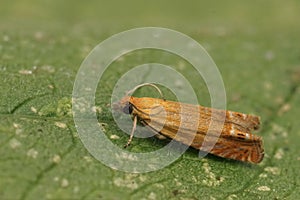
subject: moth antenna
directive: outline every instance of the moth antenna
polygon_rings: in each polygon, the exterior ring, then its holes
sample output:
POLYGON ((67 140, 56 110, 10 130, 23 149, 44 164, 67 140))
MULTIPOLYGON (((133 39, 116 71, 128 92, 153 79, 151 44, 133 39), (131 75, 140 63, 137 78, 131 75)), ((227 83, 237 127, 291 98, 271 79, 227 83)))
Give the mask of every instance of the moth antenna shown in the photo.
POLYGON ((130 93, 132 93, 139 88, 145 86, 150 86, 155 88, 159 93, 162 99, 165 100, 165 99, 162 92, 161 91, 155 84, 151 83, 146 83, 138 85, 136 87, 126 93, 126 96, 129 96, 130 93))
POLYGON ((133 138, 134 133, 136 128, 137 120, 137 116, 135 115, 134 117, 133 126, 130 136, 130 137, 127 143, 126 144, 125 146, 124 144, 124 148, 127 148, 130 144, 133 138))

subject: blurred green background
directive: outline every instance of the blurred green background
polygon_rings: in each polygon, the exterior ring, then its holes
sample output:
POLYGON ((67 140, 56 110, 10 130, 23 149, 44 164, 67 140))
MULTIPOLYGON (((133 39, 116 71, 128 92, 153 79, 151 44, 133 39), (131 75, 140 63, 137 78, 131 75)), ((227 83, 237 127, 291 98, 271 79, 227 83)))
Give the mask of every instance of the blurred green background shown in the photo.
MULTIPOLYGON (((23 0, 15 1, 1 0, 0 5, 0 193, 0 199, 248 199, 297 199, 300 194, 299 181, 300 97, 300 34, 300 2, 295 0, 280 1, 276 0, 242 2, 238 1, 141 1, 70 1, 23 0), (234 161, 230 161, 210 155, 203 159, 198 159, 196 150, 190 149, 175 162, 161 170, 144 174, 130 174, 110 169, 93 158, 86 150, 79 139, 70 112, 72 88, 75 77, 82 61, 97 44, 112 35, 133 28, 147 26, 156 26, 174 29, 188 35, 203 45, 218 66, 223 78, 227 94, 228 109, 248 113, 253 113, 262 117, 262 128, 257 134, 263 137, 266 155, 262 163, 258 165, 249 165, 234 161)), ((99 108, 98 118, 109 138, 117 138, 112 142, 122 147, 129 137, 116 127, 107 105, 110 101, 109 96, 115 82, 127 70, 139 64, 150 62, 156 62, 170 65, 191 79, 202 105, 210 106, 210 100, 205 87, 198 78, 192 78, 193 70, 186 62, 172 55, 157 51, 141 51, 126 56, 112 65, 98 89, 107 94, 107 97, 96 97, 96 104, 99 108)), ((167 143, 156 139, 143 139, 135 138, 129 151, 145 152, 160 148, 167 143)))

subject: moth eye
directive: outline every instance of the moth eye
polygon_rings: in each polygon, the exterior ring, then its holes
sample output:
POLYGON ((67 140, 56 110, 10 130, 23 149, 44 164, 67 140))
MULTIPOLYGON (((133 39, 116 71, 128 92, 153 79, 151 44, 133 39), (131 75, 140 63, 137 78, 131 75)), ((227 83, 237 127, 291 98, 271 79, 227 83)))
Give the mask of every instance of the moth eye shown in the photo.
POLYGON ((127 103, 123 109, 123 112, 126 114, 131 114, 133 110, 132 104, 128 103, 128 105, 127 103))

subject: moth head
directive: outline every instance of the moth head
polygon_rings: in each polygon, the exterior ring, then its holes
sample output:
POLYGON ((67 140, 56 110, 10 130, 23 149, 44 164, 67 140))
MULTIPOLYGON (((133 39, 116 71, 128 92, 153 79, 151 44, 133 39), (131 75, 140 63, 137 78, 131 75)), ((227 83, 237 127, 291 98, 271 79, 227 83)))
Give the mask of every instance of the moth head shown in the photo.
POLYGON ((131 114, 133 110, 133 106, 130 102, 130 97, 128 96, 124 96, 126 97, 123 97, 120 101, 113 104, 113 109, 119 112, 122 112, 126 114, 131 114))
POLYGON ((122 109, 122 111, 126 114, 131 114, 133 110, 133 108, 132 104, 128 102, 126 105, 125 103, 125 105, 122 109))

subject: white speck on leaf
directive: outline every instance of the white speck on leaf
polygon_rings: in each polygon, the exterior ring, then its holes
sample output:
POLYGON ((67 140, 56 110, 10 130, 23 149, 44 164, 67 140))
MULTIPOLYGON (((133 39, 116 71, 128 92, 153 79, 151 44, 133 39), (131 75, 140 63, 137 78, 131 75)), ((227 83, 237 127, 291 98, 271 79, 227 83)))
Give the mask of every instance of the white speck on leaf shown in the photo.
POLYGON ((257 188, 259 191, 270 191, 271 189, 267 186, 261 186, 257 188))
POLYGON ((115 154, 117 158, 119 158, 123 160, 123 159, 127 160, 125 159, 133 161, 137 161, 137 156, 130 154, 122 152, 118 153, 115 154))
POLYGON ((84 158, 83 156, 84 160, 88 161, 86 162, 91 162, 92 161, 92 157, 88 156, 84 156, 84 158))
POLYGON ((75 186, 73 190, 73 193, 78 193, 79 191, 79 186, 75 186))
POLYGON ((99 126, 104 133, 106 131, 105 128, 107 125, 107 123, 98 123, 99 126))
POLYGON ((87 87, 83 89, 86 91, 91 91, 93 89, 91 88, 87 87))
POLYGON ((202 169, 203 168, 206 174, 206 179, 203 180, 202 183, 208 186, 218 186, 226 179, 223 177, 217 178, 215 174, 212 171, 211 173, 211 168, 208 163, 203 163, 202 169))
POLYGON ((83 98, 74 98, 73 96, 72 100, 73 104, 73 108, 76 112, 80 113, 84 113, 86 110, 86 108, 89 108, 90 104, 89 106, 89 102, 88 102, 83 98))
POLYGON ((31 109, 31 110, 33 113, 37 113, 37 109, 36 108, 32 106, 31 109))
POLYGON ((227 199, 229 200, 233 200, 238 198, 236 194, 232 194, 230 195, 229 195, 227 199))
POLYGON ((38 154, 38 150, 37 152, 36 150, 32 148, 27 151, 27 156, 30 157, 35 158, 33 159, 37 158, 38 154))
POLYGON ((20 135, 23 131, 23 129, 21 129, 21 125, 16 123, 13 123, 13 127, 16 129, 15 132, 16 135, 20 135))
POLYGON ((24 130, 19 128, 17 129, 16 129, 15 133, 16 135, 20 135, 23 131, 24 130))
POLYGON ((139 179, 141 182, 145 182, 147 180, 146 176, 144 176, 140 175, 139 178, 139 179))
POLYGON ((286 132, 282 132, 282 137, 287 138, 288 137, 288 133, 285 131, 286 132))
POLYGON ((274 158, 279 160, 283 158, 284 154, 284 152, 282 148, 279 148, 276 152, 274 156, 274 158))
POLYGON ((19 129, 21 127, 20 124, 14 123, 13 122, 13 126, 15 129, 19 129))
POLYGON ((175 181, 176 186, 182 186, 182 184, 179 180, 178 182, 178 179, 173 180, 175 181))
POLYGON ((4 42, 8 42, 10 39, 11 38, 7 35, 5 35, 4 34, 3 39, 4 42))
POLYGON ((59 177, 55 176, 57 177, 55 177, 52 179, 56 182, 59 181, 59 177))
POLYGON ((67 128, 67 125, 65 123, 59 122, 55 122, 55 125, 60 128, 64 128, 63 129, 67 128))
POLYGON ((278 114, 280 116, 287 112, 291 109, 291 105, 287 103, 285 104, 279 109, 278 114))
POLYGON ((38 31, 34 33, 34 37, 36 40, 40 40, 43 39, 44 35, 43 32, 39 31, 38 31))
POLYGON ((15 149, 19 147, 20 145, 21 147, 21 143, 16 139, 14 138, 10 140, 9 144, 12 149, 15 149))
POLYGON ((261 178, 266 178, 267 176, 267 174, 266 173, 262 173, 258 176, 261 178))
POLYGON ((19 73, 23 75, 29 75, 33 74, 32 70, 19 70, 19 73))
POLYGON ((277 167, 267 167, 263 169, 265 170, 264 171, 268 172, 274 175, 279 175, 280 173, 280 169, 277 167))
POLYGON ((133 189, 137 189, 138 187, 137 183, 134 182, 134 179, 124 178, 126 179, 121 178, 117 177, 119 178, 114 179, 113 183, 117 186, 120 187, 126 187, 133 190, 133 189))
POLYGON ((110 139, 116 140, 120 138, 118 135, 116 135, 114 134, 110 136, 110 139))
POLYGON ((52 161, 57 164, 61 162, 61 157, 60 156, 56 154, 56 155, 53 156, 52 161))
POLYGON ((61 183, 61 187, 63 187, 64 188, 69 186, 69 181, 68 180, 64 178, 65 179, 62 179, 61 183))
POLYGON ((148 197, 148 199, 153 200, 157 199, 157 197, 155 193, 153 192, 151 192, 148 197))
POLYGON ((100 114, 102 112, 102 108, 98 106, 93 106, 92 109, 93 112, 96 113, 100 114))

